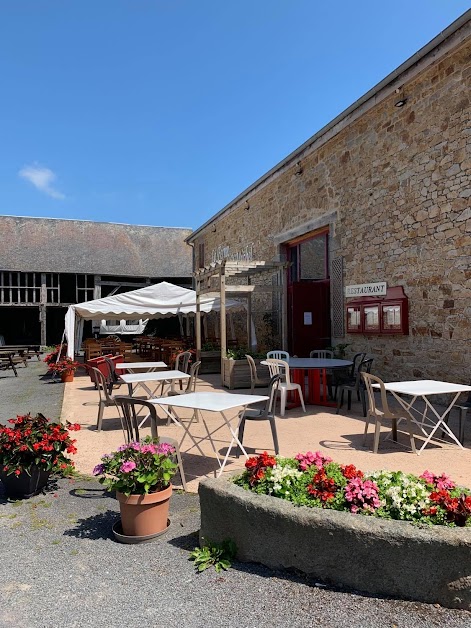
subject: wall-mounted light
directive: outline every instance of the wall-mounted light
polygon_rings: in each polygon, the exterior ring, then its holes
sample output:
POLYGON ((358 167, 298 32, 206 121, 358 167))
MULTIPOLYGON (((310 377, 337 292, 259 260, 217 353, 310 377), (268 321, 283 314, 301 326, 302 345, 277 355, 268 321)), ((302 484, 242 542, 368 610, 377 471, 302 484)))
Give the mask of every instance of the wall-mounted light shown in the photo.
POLYGON ((303 172, 303 168, 300 161, 298 161, 295 166, 295 169, 294 174, 298 176, 302 174, 303 172))
POLYGON ((407 102, 407 98, 402 98, 398 100, 394 103, 394 105, 395 107, 400 108, 404 106, 407 102))
POLYGON ((216 228, 215 224, 212 228, 212 231, 213 233, 216 232, 216 228))
POLYGON ((403 91, 403 87, 398 87, 400 88, 396 88, 395 93, 399 96, 397 101, 394 104, 395 107, 399 108, 403 107, 406 103, 407 101, 407 97, 405 97, 403 91))
POLYGON ((250 205, 248 201, 249 200, 246 200, 244 205, 244 209, 247 210, 251 209, 250 208, 250 205))

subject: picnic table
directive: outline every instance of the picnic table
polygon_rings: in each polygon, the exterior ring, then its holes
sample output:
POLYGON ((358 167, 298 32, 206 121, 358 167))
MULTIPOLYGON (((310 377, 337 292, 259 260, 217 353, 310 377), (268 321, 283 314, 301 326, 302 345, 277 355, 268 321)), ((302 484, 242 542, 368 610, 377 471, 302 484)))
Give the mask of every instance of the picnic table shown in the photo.
POLYGON ((12 369, 16 377, 18 377, 18 374, 16 368, 17 361, 20 359, 14 357, 14 353, 10 353, 2 352, 0 355, 0 370, 5 370, 12 369))
POLYGON ((11 354, 9 353, 17 354, 21 359, 22 357, 26 367, 26 360, 31 358, 34 354, 40 362, 41 350, 41 345, 37 344, 17 344, 15 345, 0 345, 0 354, 6 353, 11 354))

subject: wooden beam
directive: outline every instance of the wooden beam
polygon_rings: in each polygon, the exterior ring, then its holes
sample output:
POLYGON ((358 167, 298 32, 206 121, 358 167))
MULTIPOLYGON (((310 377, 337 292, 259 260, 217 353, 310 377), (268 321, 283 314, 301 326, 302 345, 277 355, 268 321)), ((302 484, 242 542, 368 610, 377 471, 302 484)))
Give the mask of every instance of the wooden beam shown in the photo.
POLYGON ((100 299, 101 297, 101 276, 99 275, 95 275, 94 278, 94 299, 100 299))
POLYGON ((104 281, 100 280, 97 285, 102 286, 106 286, 123 287, 121 286, 130 287, 135 287, 136 289, 144 287, 149 284, 145 282, 130 282, 104 281))

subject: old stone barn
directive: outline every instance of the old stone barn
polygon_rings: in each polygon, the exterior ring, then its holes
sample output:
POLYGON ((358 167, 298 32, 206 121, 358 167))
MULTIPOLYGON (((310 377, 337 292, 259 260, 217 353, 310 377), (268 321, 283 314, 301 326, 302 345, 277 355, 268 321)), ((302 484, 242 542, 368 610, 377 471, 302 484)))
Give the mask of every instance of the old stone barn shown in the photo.
MULTIPOLYGON (((72 220, 0 216, 0 333, 6 344, 29 343, 53 344, 60 341, 64 327, 64 318, 68 305, 124 292, 162 281, 166 281, 191 288, 192 250, 183 240, 191 233, 191 229, 155 227, 72 220)), ((84 337, 92 335, 91 323, 87 322, 84 337)))
MULTIPOLYGON (((275 341, 299 357, 331 344, 348 344, 347 355, 363 350, 375 357, 375 372, 389 379, 440 379, 465 383, 471 378, 471 185, 471 131, 470 108, 471 82, 471 10, 423 48, 190 235, 187 241, 195 246, 196 269, 227 260, 291 262, 278 293, 285 294, 268 305, 275 307, 275 341)), ((253 296, 252 310, 259 336, 263 335, 263 317, 268 302, 253 296)))

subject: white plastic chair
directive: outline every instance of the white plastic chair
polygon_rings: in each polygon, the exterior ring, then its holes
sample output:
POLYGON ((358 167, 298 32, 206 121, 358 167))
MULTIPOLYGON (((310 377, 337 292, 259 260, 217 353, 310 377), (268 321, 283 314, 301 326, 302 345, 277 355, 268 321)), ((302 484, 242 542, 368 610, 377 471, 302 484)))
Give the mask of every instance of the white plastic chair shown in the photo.
POLYGON ((329 359, 333 359, 333 352, 329 350, 312 350, 310 353, 309 357, 312 358, 329 359))
POLYGON ((269 351, 267 354, 267 358, 270 359, 275 359, 288 361, 290 357, 289 353, 285 351, 281 350, 272 350, 274 351, 269 351))
POLYGON ((281 375, 284 377, 284 381, 279 384, 278 389, 280 393, 281 409, 281 416, 285 416, 287 393, 294 390, 298 391, 303 411, 306 412, 303 396, 302 389, 300 385, 296 383, 292 383, 290 380, 289 364, 285 361, 280 359, 269 358, 266 361, 271 377, 277 375, 281 375))

